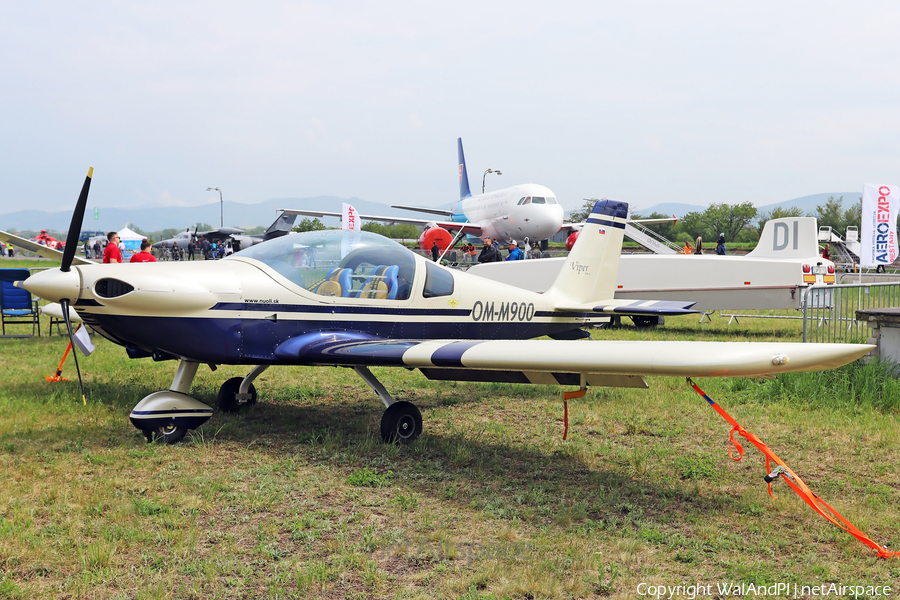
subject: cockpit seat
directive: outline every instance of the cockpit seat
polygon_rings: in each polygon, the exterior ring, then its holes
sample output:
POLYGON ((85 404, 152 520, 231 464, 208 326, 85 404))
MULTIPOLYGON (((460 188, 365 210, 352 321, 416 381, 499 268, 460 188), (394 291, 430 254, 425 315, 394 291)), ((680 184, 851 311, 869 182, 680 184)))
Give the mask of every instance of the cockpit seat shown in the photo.
POLYGON ((328 272, 324 281, 316 288, 315 293, 320 295, 342 297, 348 297, 352 284, 352 270, 348 268, 344 268, 336 267, 328 272))
POLYGON ((396 299, 398 290, 398 283, 399 265, 390 265, 385 270, 383 275, 384 279, 383 280, 388 288, 387 299, 392 300, 396 299))
POLYGON ((370 275, 364 282, 357 296, 358 298, 379 299, 385 299, 389 291, 388 286, 384 280, 384 272, 387 267, 380 265, 375 268, 370 275))

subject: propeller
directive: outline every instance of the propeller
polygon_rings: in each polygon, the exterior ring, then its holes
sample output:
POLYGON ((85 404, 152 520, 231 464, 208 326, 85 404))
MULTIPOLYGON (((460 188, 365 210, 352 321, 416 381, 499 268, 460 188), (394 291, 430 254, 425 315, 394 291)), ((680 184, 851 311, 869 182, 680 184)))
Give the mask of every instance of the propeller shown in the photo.
POLYGON ((77 250, 77 241, 79 237, 86 208, 87 200, 91 182, 93 168, 90 166, 77 202, 66 238, 67 242, 63 252, 61 267, 61 272, 68 272, 70 268, 77 250), (71 243, 74 239, 75 243, 71 243))
MULTIPOLYGON (((77 249, 78 242, 85 212, 92 176, 93 168, 90 166, 75 207, 67 236, 60 268, 62 272, 69 272, 77 249)), ((70 341, 74 346, 74 334, 69 313, 71 299, 61 298, 60 303, 70 341)), ((78 363, 77 352, 73 350, 74 359, 83 401, 86 405, 86 399, 83 382, 78 363)))

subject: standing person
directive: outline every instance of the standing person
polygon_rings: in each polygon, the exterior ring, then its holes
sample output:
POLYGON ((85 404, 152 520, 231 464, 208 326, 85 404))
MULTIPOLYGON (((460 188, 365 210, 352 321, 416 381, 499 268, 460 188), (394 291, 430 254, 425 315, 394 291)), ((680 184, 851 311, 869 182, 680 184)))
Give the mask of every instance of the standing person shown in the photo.
POLYGON ((205 260, 209 260, 210 244, 208 240, 204 238, 201 243, 202 251, 205 260))
POLYGON ((521 249, 519 249, 516 240, 509 241, 508 248, 509 254, 505 260, 507 261, 522 260, 524 259, 524 254, 521 249))
POLYGON ((437 262, 440 254, 440 251, 436 242, 435 240, 431 248, 431 253, 433 261, 437 262))
POLYGON ((157 262, 155 257, 150 252, 151 243, 146 238, 141 243, 141 247, 140 252, 133 255, 129 262, 132 263, 136 263, 157 262))
POLYGON ((85 255, 86 259, 91 259, 91 248, 89 240, 85 241, 84 248, 83 248, 85 255))
POLYGON ((691 241, 685 241, 684 245, 683 252, 686 255, 691 255, 693 252, 693 248, 690 242, 691 241))
POLYGON ((7 244, 7 255, 10 259, 14 257, 14 250, 13 246, 11 243, 7 244))
POLYGON ((95 239, 95 241, 93 245, 93 253, 96 258, 101 258, 103 251, 102 247, 101 247, 99 239, 95 239))
POLYGON ((179 248, 177 242, 173 242, 172 253, 173 260, 180 260, 179 248))
POLYGON ((117 264, 122 262, 122 256, 118 245, 120 238, 116 232, 108 232, 107 237, 108 242, 103 253, 103 264, 117 264))
POLYGON ((470 242, 469 245, 469 256, 471 265, 477 263, 477 256, 478 252, 476 246, 470 242))
POLYGON ((233 249, 230 241, 226 241, 224 251, 224 256, 228 256, 232 254, 233 253, 233 249))
POLYGON ((825 243, 822 254, 822 257, 825 259, 830 260, 830 251, 829 249, 830 247, 828 243, 825 243))
POLYGON ((492 241, 490 237, 485 237, 483 240, 484 245, 478 257, 478 263, 484 263, 497 262, 499 259, 499 255, 492 245, 492 241))
POLYGON ((702 253, 702 237, 698 236, 696 241, 696 245, 694 250, 694 254, 697 255, 701 255, 702 253))
POLYGON ((725 238, 724 233, 720 233, 719 237, 717 241, 716 250, 716 255, 725 255, 726 253, 725 238))
POLYGON ((193 240, 194 239, 191 239, 188 244, 187 249, 187 259, 192 261, 193 259, 194 261, 194 254, 196 246, 193 240))

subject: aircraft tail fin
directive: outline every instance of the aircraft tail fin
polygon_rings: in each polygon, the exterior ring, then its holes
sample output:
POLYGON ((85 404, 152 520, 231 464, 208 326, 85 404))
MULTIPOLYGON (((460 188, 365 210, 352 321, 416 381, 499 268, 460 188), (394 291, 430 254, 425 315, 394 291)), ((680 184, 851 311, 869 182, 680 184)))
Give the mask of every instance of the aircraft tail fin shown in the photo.
POLYGON ((771 258, 812 258, 819 255, 817 221, 816 217, 786 217, 766 221, 756 248, 747 255, 748 257, 771 258))
POLYGON ((579 305, 601 300, 612 300, 615 292, 623 238, 628 212, 628 203, 609 200, 600 200, 595 205, 553 285, 547 290, 546 295, 565 305, 575 304, 579 305))
POLYGON ((285 235, 290 232, 294 224, 297 215, 283 212, 264 233, 264 239, 267 240, 279 237, 285 235))
POLYGON ((462 139, 458 137, 458 150, 459 172, 460 200, 471 196, 463 149, 462 139))

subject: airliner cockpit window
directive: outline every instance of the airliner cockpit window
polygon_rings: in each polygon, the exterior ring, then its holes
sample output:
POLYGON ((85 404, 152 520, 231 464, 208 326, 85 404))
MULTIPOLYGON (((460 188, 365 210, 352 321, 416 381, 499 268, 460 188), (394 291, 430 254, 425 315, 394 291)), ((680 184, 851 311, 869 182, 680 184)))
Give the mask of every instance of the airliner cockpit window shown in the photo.
POLYGON ((546 200, 547 200, 547 204, 557 204, 557 201, 555 197, 547 197, 546 200))
POLYGON ((245 249, 224 260, 247 258, 260 261, 303 289, 324 296, 386 300, 408 300, 415 273, 415 257, 409 250, 384 237, 364 231, 324 230, 285 235, 245 249))
POLYGON ((523 205, 525 202, 526 198, 524 197, 517 202, 517 205, 523 205))
POLYGON ((526 197, 522 203, 524 205, 530 204, 532 200, 532 198, 530 197, 526 197))
POLYGON ((544 197, 533 197, 531 201, 535 204, 545 204, 546 202, 544 197))

